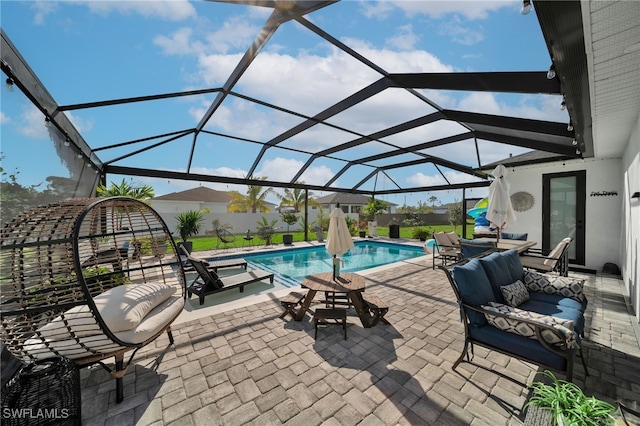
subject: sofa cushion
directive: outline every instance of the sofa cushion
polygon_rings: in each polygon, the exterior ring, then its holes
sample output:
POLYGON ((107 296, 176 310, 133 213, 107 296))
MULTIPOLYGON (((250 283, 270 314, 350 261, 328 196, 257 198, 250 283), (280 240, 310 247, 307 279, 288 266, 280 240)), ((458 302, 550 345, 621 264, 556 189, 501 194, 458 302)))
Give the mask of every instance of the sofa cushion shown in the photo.
POLYGON ((524 282, 529 291, 550 294, 558 294, 581 302, 585 300, 583 288, 585 280, 547 274, 543 274, 527 271, 524 275, 524 282))
POLYGON ((577 301, 574 299, 565 297, 561 295, 555 294, 549 294, 534 292, 529 292, 529 300, 542 302, 550 304, 568 307, 579 311, 583 313, 586 312, 587 304, 587 299, 581 302, 577 301))
POLYGON ((546 329, 541 330, 541 336, 547 343, 555 345, 565 345, 566 348, 571 349, 576 348, 578 344, 573 321, 546 315, 542 315, 532 312, 493 302, 488 306, 482 306, 486 310, 506 315, 506 317, 488 314, 485 314, 488 323, 502 330, 537 340, 536 329, 535 325, 523 320, 550 326, 559 333, 546 329))
POLYGON ((502 286, 510 284, 514 282, 509 271, 505 261, 499 252, 494 252, 494 253, 479 259, 492 286, 496 301, 500 303, 504 303, 503 295, 500 288, 502 286))
POLYGON ((500 238, 504 239, 517 240, 526 241, 528 237, 528 233, 517 233, 501 232, 500 237, 500 238))
POLYGON ((581 310, 562 305, 558 305, 537 300, 530 299, 519 306, 519 309, 530 311, 535 313, 557 317, 573 321, 575 331, 582 335, 584 328, 584 316, 581 310))
MULTIPOLYGON (((494 293, 490 282, 481 264, 478 259, 473 259, 462 266, 454 266, 451 272, 458 291, 464 303, 475 306, 481 306, 495 300, 494 293)), ((486 324, 486 320, 483 314, 478 312, 469 311, 468 314, 471 325, 478 326, 486 324)))
POLYGON ((524 282, 524 269, 522 265, 518 251, 514 249, 504 251, 499 253, 504 261, 507 268, 511 276, 511 282, 515 282, 519 280, 524 282))
POLYGON ((122 285, 108 290, 94 297, 93 300, 102 318, 110 331, 115 332, 130 330, 136 327, 150 311, 163 302, 176 292, 176 287, 159 283, 152 283, 148 284, 136 284, 122 285))
MULTIPOLYGON (((567 360, 563 357, 548 350, 536 340, 501 330, 493 326, 487 325, 483 327, 473 327, 469 329, 469 333, 472 340, 478 342, 483 343, 490 348, 496 348, 518 357, 531 360, 559 371, 566 371, 567 365, 567 360)), ((577 349, 571 349, 566 352, 573 353, 577 349)))
POLYGON ((517 307, 518 306, 529 299, 529 293, 526 287, 522 282, 518 280, 515 283, 503 286, 502 285, 500 289, 506 304, 513 307, 517 307))

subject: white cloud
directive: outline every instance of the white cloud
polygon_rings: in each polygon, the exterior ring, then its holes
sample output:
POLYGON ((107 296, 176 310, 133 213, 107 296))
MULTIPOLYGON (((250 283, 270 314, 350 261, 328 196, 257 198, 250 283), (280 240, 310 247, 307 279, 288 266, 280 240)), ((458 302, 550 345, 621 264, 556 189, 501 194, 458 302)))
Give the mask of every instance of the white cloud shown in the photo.
MULTIPOLYGON (((263 161, 260 171, 255 175, 260 176, 266 176, 268 180, 283 181, 287 182, 294 178, 294 177, 302 167, 304 163, 298 160, 287 158, 278 157, 263 161)), ((298 181, 315 184, 321 184, 331 179, 336 173, 326 166, 311 166, 302 174, 298 181)))
POLYGON ((143 16, 163 19, 171 21, 178 21, 188 19, 196 16, 196 11, 192 4, 187 0, 145 0, 129 1, 111 0, 109 1, 88 1, 84 3, 92 12, 106 15, 112 12, 119 13, 124 15, 133 14, 138 14, 143 16))
POLYGON ((413 49, 418 41, 419 41, 419 37, 413 32, 413 28, 411 24, 407 24, 398 28, 398 34, 394 36, 387 39, 386 44, 390 47, 405 51, 413 49))
POLYGON ((33 21, 36 25, 40 25, 44 24, 46 18, 49 14, 54 13, 57 8, 57 3, 50 1, 36 1, 31 4, 31 9, 35 11, 34 19, 33 21))
POLYGON ((480 26, 476 27, 476 29, 472 28, 468 22, 463 22, 458 16, 454 16, 451 20, 441 23, 439 27, 439 34, 450 37, 454 42, 468 46, 476 44, 480 42, 484 39, 484 29, 480 26))
POLYGON ((501 0, 490 2, 470 0, 450 0, 446 1, 438 0, 406 0, 383 5, 377 3, 386 3, 384 2, 373 3, 377 6, 372 6, 365 9, 367 17, 376 16, 386 17, 389 13, 389 7, 396 7, 402 11, 408 16, 425 15, 431 18, 439 18, 445 15, 452 14, 459 14, 470 20, 482 19, 486 19, 489 14, 504 7, 510 7, 518 11, 518 2, 514 0, 501 0))
POLYGON ((45 124, 44 118, 41 112, 33 105, 21 112, 19 121, 21 125, 17 130, 17 132, 31 139, 43 139, 48 138, 48 133, 45 124))
POLYGON ((406 182, 415 186, 427 186, 446 185, 448 180, 451 184, 460 183, 464 183, 480 181, 481 179, 473 176, 458 172, 452 171, 446 171, 444 174, 447 180, 440 174, 432 175, 426 175, 420 172, 406 178, 406 182))
POLYGON ((205 49, 202 43, 198 41, 192 41, 191 38, 194 31, 190 28, 185 27, 174 32, 169 36, 159 35, 154 38, 153 43, 160 47, 166 55, 186 55, 201 52, 205 49))
POLYGON ((0 111, 0 124, 5 125, 11 123, 11 118, 5 114, 6 113, 0 111))

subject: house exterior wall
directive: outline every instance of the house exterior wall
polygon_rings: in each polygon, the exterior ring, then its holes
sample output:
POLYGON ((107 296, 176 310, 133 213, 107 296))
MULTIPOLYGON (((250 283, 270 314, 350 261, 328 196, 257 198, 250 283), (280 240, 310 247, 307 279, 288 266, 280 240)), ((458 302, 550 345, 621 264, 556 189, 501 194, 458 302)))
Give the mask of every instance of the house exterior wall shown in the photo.
POLYGON ((586 212, 585 268, 601 271, 603 264, 609 261, 620 266, 622 262, 620 240, 622 236, 618 234, 622 228, 622 201, 623 196, 622 175, 622 159, 585 159, 517 167, 509 169, 508 177, 511 194, 521 191, 529 192, 536 199, 532 209, 522 212, 516 212, 517 221, 507 227, 506 232, 525 232, 529 234, 529 239, 539 242, 537 248, 541 248, 542 240, 542 175, 547 174, 582 170, 586 171, 586 212), (618 196, 590 196, 591 192, 616 191, 618 196), (612 238, 611 232, 617 234, 612 238))
POLYGON ((623 280, 633 307, 636 319, 640 324, 640 252, 640 198, 630 199, 633 193, 640 191, 640 117, 638 117, 622 159, 620 178, 624 186, 622 197, 621 252, 621 269, 623 280))

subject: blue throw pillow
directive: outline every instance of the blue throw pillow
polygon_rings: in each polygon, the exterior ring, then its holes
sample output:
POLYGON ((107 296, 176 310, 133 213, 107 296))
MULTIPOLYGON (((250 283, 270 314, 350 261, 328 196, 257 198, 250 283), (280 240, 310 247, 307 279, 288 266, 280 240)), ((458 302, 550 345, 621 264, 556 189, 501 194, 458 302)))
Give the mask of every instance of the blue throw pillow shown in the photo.
POLYGON ((517 250, 511 249, 500 253, 504 260, 508 270, 511 276, 511 282, 515 282, 519 280, 524 282, 524 269, 521 263, 519 254, 517 250))
MULTIPOLYGON (((453 267, 452 274, 457 288, 463 301, 469 305, 478 306, 485 305, 492 301, 495 301, 494 293, 490 282, 481 264, 478 259, 473 259, 464 265, 453 267)), ((486 324, 486 319, 483 314, 473 311, 467 311, 471 325, 480 326, 486 324)))
POLYGON ((503 239, 518 240, 526 241, 528 237, 528 233, 515 233, 501 232, 500 237, 501 238, 503 239))
POLYGON ((495 299, 498 303, 505 303, 500 287, 506 285, 512 284, 513 282, 509 268, 504 258, 498 251, 483 258, 479 259, 490 282, 494 293, 495 299))

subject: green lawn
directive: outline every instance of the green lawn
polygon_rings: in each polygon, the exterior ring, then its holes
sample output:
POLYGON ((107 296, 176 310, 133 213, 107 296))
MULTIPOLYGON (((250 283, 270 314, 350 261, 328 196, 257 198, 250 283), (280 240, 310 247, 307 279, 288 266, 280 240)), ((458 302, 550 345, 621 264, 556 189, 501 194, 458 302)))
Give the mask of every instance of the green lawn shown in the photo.
MULTIPOLYGON (((188 239, 193 242, 193 251, 215 250, 218 243, 218 238, 214 236, 201 236, 188 239)), ((436 233, 442 231, 447 232, 454 231, 453 225, 435 225, 433 226, 420 226, 436 233)), ((400 227, 400 238, 412 238, 412 233, 413 227, 400 227)), ((276 245, 282 244, 283 240, 282 236, 286 232, 280 232, 273 235, 272 243, 276 245)), ((300 231, 298 232, 290 232, 293 236, 293 242, 304 242, 304 233, 300 231)), ((377 235, 385 237, 389 235, 389 227, 377 227, 377 235)), ((236 245, 241 248, 245 242, 242 238, 244 234, 236 234, 236 245)), ((472 238, 474 226, 473 224, 467 224, 467 238, 472 238)), ((264 245, 264 241, 260 240, 256 235, 252 242, 254 246, 264 245)), ((309 240, 316 240, 316 234, 310 231, 309 236, 309 240)), ((455 230, 462 237, 462 226, 457 226, 455 230)), ((221 243, 219 247, 224 247, 221 243)), ((176 239, 176 243, 180 240, 176 239)))

